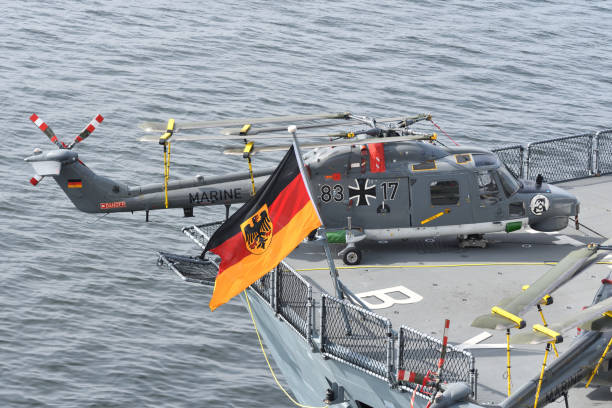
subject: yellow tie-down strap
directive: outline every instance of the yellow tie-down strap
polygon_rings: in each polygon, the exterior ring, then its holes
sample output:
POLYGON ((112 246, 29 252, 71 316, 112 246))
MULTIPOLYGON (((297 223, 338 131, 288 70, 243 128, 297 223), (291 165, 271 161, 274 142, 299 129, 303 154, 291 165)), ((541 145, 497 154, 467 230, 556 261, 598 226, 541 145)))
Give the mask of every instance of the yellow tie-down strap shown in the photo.
POLYGON ((561 334, 549 328, 539 324, 534 324, 533 327, 533 331, 541 333, 551 338, 551 341, 555 343, 561 343, 563 342, 563 338, 561 334))
POLYGON ((526 324, 525 320, 520 317, 513 314, 497 306, 494 306, 491 310, 492 313, 496 315, 500 316, 511 321, 515 324, 518 329, 523 329, 526 325, 526 324))

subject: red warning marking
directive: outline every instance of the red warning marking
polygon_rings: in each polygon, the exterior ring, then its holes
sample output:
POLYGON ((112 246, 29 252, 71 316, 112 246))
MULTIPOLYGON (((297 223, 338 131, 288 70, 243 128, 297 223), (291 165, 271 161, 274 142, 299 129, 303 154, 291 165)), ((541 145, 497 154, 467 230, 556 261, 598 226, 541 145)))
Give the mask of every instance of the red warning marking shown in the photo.
POLYGON ((35 114, 30 115, 30 119, 40 130, 44 132, 48 127, 48 125, 41 119, 35 114))
POLYGON ((120 201, 118 202, 100 203, 100 209, 104 210, 109 209, 122 208, 126 207, 126 202, 124 201, 120 201))
POLYGON ((612 280, 608 279, 602 279, 602 284, 612 284, 612 280))
POLYGON ((36 186, 39 182, 40 180, 35 177, 33 177, 30 179, 30 183, 34 186, 36 186))
POLYGON ((341 179, 341 174, 339 173, 333 173, 333 174, 325 176, 325 179, 331 179, 335 181, 340 181, 341 179))

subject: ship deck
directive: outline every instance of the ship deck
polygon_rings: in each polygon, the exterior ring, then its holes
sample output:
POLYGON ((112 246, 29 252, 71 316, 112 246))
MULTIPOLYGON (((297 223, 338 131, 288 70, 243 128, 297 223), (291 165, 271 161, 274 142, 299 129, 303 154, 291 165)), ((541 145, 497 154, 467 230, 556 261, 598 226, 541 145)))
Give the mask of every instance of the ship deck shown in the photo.
MULTIPOLYGON (((455 238, 441 237, 433 239, 362 243, 362 265, 346 267, 339 258, 335 260, 341 281, 362 299, 372 305, 372 311, 391 320, 394 330, 404 325, 441 339, 445 318, 450 319, 449 342, 474 354, 478 374, 478 401, 500 403, 506 396, 506 355, 505 332, 479 329, 469 325, 478 316, 486 313, 503 298, 519 291, 522 286, 536 280, 554 263, 576 248, 591 242, 601 242, 612 235, 612 176, 603 176, 558 184, 575 194, 581 202, 580 222, 584 225, 577 231, 571 221, 569 227, 556 233, 542 233, 532 230, 487 235, 488 247, 459 249, 455 238), (382 291, 401 303, 384 302, 367 292, 382 291)), ((550 322, 559 321, 567 311, 577 311, 590 304, 597 289, 612 270, 612 256, 608 255, 603 261, 591 267, 554 293, 554 304, 544 307, 545 318, 550 322)), ((313 285, 315 299, 320 299, 320 293, 334 294, 333 285, 320 243, 304 242, 285 261, 313 285)), ((540 373, 544 352, 544 345, 512 347, 512 384, 514 390, 540 373)), ((607 406, 612 398, 609 390, 582 389, 570 391, 570 406, 607 406)), ((524 316, 528 330, 534 323, 542 323, 535 309, 524 316)), ((557 347, 561 353, 570 346, 577 332, 565 333, 565 341, 557 347)), ((332 252, 337 252, 343 247, 332 245, 332 252)))

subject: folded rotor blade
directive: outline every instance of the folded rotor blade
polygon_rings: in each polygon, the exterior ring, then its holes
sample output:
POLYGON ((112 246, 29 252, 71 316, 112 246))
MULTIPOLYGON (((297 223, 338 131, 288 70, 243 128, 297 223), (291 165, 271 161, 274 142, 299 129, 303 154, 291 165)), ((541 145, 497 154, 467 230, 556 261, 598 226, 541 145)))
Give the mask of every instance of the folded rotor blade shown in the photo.
MULTIPOLYGON (((305 115, 297 115, 279 116, 252 118, 230 119, 208 121, 196 122, 185 122, 176 124, 176 131, 185 130, 232 126, 237 126, 249 124, 270 123, 293 122, 324 119, 348 119, 350 112, 342 112, 340 113, 329 113, 305 115)), ((165 131, 166 127, 166 122, 144 122, 139 126, 144 130, 148 132, 158 132, 165 131)))
MULTIPOLYGON (((556 332, 563 333, 575 328, 580 327, 588 330, 592 330, 594 321, 599 320, 605 321, 609 324, 599 325, 599 331, 608 331, 612 330, 612 317, 601 316, 612 309, 612 298, 608 298, 574 314, 562 322, 550 324, 549 328, 556 332)), ((536 331, 530 332, 518 333, 510 337, 510 342, 516 344, 538 344, 550 341, 550 337, 536 331)))
MULTIPOLYGON (((429 139, 432 135, 418 135, 414 136, 401 136, 381 138, 355 139, 344 139, 331 142, 315 143, 300 143, 300 148, 309 149, 323 147, 329 147, 347 145, 359 145, 377 143, 385 143, 400 142, 424 139, 429 139)), ((274 151, 287 151, 291 146, 291 144, 283 144, 281 145, 254 146, 251 153, 274 151)), ((224 150, 224 154, 243 154, 243 148, 229 148, 224 150)), ((330 136, 328 135, 302 135, 302 137, 311 136, 330 136)))
MULTIPOLYGON (((243 137, 246 135, 250 136, 255 135, 266 133, 283 132, 287 132, 287 126, 279 126, 275 127, 270 127, 251 129, 246 133, 242 131, 242 128, 228 129, 223 129, 220 134, 227 135, 240 135, 243 137)), ((327 127, 338 126, 344 126, 353 124, 357 124, 359 122, 348 121, 339 122, 322 124, 301 125, 298 129, 307 129, 327 127)))
MULTIPOLYGON (((286 133, 257 134, 255 135, 247 134, 249 135, 221 135, 217 134, 203 135, 196 135, 174 134, 172 138, 173 142, 180 141, 191 141, 214 140, 242 140, 246 138, 251 139, 287 139, 292 137, 286 133)), ((337 134, 329 134, 307 135, 300 135, 301 138, 308 137, 346 137, 346 133, 341 133, 337 134)), ((146 142, 159 142, 159 136, 148 135, 140 138, 139 141, 146 142)))
MULTIPOLYGON (((589 246, 572 251, 557 264, 552 267, 543 275, 525 290, 515 296, 505 304, 498 305, 508 312, 517 316, 521 316, 528 308, 537 305, 545 295, 550 294, 577 275, 588 266, 604 255, 598 254, 598 250, 597 246, 589 246)), ((472 322, 472 326, 482 328, 497 329, 497 330, 510 328, 514 326, 513 322, 498 315, 492 313, 479 316, 472 322)))

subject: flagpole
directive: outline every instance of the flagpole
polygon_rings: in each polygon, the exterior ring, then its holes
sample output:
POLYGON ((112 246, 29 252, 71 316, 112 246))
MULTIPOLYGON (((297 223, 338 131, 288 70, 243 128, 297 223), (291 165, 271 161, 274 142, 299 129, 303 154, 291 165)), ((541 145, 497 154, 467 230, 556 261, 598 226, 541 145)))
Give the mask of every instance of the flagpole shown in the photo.
POLYGON ((344 300, 345 296, 344 295, 343 285, 339 281, 339 276, 331 255, 331 250, 327 239, 326 228, 322 218, 320 214, 318 206, 315 201, 313 196, 309 178, 305 171, 302 155, 296 135, 297 129, 295 125, 288 126, 288 131, 292 136, 294 149, 296 156, 300 172, 311 200, 321 223, 321 227, 319 229, 321 233, 321 238, 328 263, 331 277, 334 284, 336 295, 339 299, 344 300))

